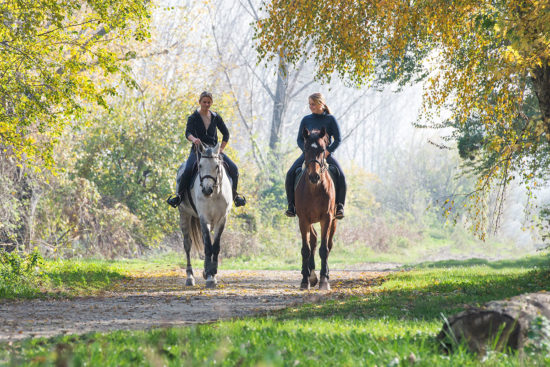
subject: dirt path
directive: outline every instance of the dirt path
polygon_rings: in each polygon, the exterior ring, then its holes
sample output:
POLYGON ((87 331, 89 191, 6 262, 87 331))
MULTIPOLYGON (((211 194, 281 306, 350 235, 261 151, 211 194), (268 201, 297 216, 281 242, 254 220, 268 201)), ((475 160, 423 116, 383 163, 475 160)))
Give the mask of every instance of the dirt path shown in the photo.
POLYGON ((264 313, 302 303, 310 303, 351 294, 368 292, 370 286, 378 283, 385 272, 352 270, 331 272, 331 284, 332 288, 331 292, 309 291, 300 291, 298 286, 301 278, 299 271, 222 271, 218 274, 219 284, 216 290, 205 289, 203 280, 197 278, 197 287, 185 287, 185 271, 175 270, 170 272, 145 274, 117 284, 109 291, 93 297, 79 297, 71 299, 49 299, 6 301, 0 301, 0 342, 30 337, 49 336, 67 333, 78 334, 94 331, 106 331, 182 325, 208 322, 221 319, 264 313))

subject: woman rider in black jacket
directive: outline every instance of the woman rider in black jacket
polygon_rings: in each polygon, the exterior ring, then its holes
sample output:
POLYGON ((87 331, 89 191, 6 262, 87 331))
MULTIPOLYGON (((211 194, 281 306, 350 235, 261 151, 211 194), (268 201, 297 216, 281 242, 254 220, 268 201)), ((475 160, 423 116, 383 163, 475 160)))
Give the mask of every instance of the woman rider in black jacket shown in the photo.
MULTIPOLYGON (((338 179, 336 183, 336 204, 337 204, 335 216, 338 220, 344 218, 344 207, 347 188, 344 173, 337 161, 333 158, 333 153, 339 145, 341 140, 339 125, 326 104, 324 97, 321 93, 315 93, 309 96, 309 107, 312 114, 305 116, 302 120, 298 132, 297 143, 302 152, 304 149, 304 138, 302 133, 304 128, 307 128, 310 132, 314 130, 320 131, 324 126, 328 134, 330 145, 326 148, 330 154, 326 159, 328 164, 336 166, 339 172, 338 179)), ((296 214, 294 202, 294 178, 297 168, 302 166, 304 162, 304 154, 302 154, 294 163, 287 173, 285 182, 288 204, 288 208, 285 214, 290 217, 294 217, 296 214)))
POLYGON ((213 101, 212 94, 208 92, 204 92, 200 94, 199 102, 200 108, 188 117, 188 120, 185 134, 186 138, 193 144, 182 175, 177 180, 177 194, 166 201, 173 207, 177 207, 182 201, 185 191, 189 184, 196 159, 195 149, 202 143, 210 146, 214 146, 218 143, 217 130, 218 128, 222 134, 222 140, 220 148, 220 153, 227 164, 229 169, 229 175, 232 180, 233 199, 236 207, 242 206, 246 204, 245 198, 237 193, 238 177, 239 175, 237 166, 223 151, 229 139, 229 132, 223 120, 220 115, 210 110, 213 101))

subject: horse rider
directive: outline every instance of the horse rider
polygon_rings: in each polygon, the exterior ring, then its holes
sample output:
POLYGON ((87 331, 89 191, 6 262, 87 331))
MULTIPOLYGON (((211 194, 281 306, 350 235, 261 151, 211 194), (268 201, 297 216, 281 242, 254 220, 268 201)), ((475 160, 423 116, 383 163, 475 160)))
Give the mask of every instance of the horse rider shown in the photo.
POLYGON ((230 134, 221 116, 215 112, 210 110, 213 100, 212 94, 205 91, 200 94, 199 103, 200 107, 191 114, 188 118, 185 134, 186 139, 193 144, 182 175, 177 180, 176 195, 170 197, 167 201, 171 206, 176 207, 182 202, 185 192, 190 182, 197 155, 195 152, 201 144, 211 146, 215 146, 218 142, 217 129, 222 133, 222 140, 219 152, 228 166, 229 175, 232 181, 233 200, 236 207, 242 206, 246 204, 246 199, 237 193, 238 177, 239 175, 237 166, 223 151, 228 142, 230 134))
POLYGON ((316 130, 320 131, 324 126, 329 136, 329 146, 326 148, 329 154, 326 159, 328 164, 337 167, 339 172, 336 184, 336 210, 335 217, 341 220, 344 216, 344 207, 347 188, 344 174, 342 169, 332 154, 340 144, 341 140, 340 128, 335 118, 331 113, 329 108, 326 104, 324 96, 320 93, 315 93, 309 96, 309 107, 312 113, 304 117, 301 121, 298 132, 297 143, 302 152, 300 156, 293 164, 286 175, 285 185, 288 203, 288 208, 285 213, 288 217, 294 217, 296 213, 294 197, 294 187, 295 173, 298 167, 302 166, 304 162, 304 138, 302 133, 304 128, 307 128, 310 132, 316 130))

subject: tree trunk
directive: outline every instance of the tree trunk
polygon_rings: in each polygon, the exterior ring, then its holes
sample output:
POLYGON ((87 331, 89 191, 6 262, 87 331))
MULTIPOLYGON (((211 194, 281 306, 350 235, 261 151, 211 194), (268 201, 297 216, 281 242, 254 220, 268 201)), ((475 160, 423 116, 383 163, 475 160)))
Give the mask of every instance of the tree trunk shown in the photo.
POLYGON ((279 65, 277 75, 277 82, 274 102, 269 144, 271 151, 277 154, 282 134, 282 125, 284 116, 287 106, 287 97, 288 77, 287 68, 285 63, 283 57, 279 57, 279 65))
POLYGON ((539 342, 543 338, 548 338, 548 335, 543 335, 539 338, 529 338, 528 331, 534 331, 534 324, 540 316, 550 320, 550 293, 540 292, 517 296, 507 300, 492 301, 481 307, 473 307, 449 318, 444 324, 442 329, 437 338, 445 350, 450 351, 459 344, 464 343, 472 352, 485 353, 488 349, 505 350, 509 348, 514 349, 520 349, 529 344, 539 342))
POLYGON ((544 66, 536 67, 533 71, 533 75, 534 75, 532 79, 535 92, 539 103, 539 107, 542 114, 542 119, 544 123, 545 129, 547 133, 550 133, 550 63, 546 63, 544 66))

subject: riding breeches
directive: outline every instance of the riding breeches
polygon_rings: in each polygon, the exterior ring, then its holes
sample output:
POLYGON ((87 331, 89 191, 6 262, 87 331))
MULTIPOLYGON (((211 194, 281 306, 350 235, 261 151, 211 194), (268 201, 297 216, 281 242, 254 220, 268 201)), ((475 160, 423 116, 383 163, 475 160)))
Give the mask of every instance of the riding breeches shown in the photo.
MULTIPOLYGON (((182 164, 178 170, 176 192, 182 197, 184 193, 186 188, 189 187, 190 181, 192 177, 193 172, 193 168, 196 162, 196 153, 192 150, 186 162, 182 164)), ((230 178, 231 176, 232 184, 232 191, 235 192, 237 191, 239 173, 236 165, 225 153, 221 153, 224 162, 227 163, 230 178)))
MULTIPOLYGON (((336 193, 336 204, 345 204, 345 200, 347 191, 347 186, 345 176, 343 171, 341 167, 331 153, 326 159, 328 164, 337 167, 339 173, 335 187, 336 193)), ((294 193, 294 187, 295 173, 297 169, 303 165, 304 161, 304 154, 302 153, 299 158, 295 161, 289 170, 286 175, 285 183, 285 187, 287 196, 288 203, 294 204, 295 200, 294 193)))

